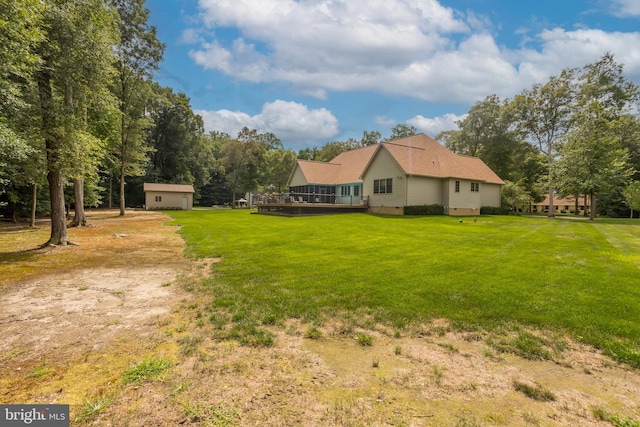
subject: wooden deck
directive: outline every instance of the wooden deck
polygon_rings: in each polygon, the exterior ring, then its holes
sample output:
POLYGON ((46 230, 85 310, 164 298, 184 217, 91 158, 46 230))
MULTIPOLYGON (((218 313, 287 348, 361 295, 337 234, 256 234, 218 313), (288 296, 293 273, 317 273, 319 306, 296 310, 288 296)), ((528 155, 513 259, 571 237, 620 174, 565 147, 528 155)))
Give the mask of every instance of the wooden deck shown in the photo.
POLYGON ((292 216, 321 215, 361 212, 367 212, 369 206, 365 205, 333 204, 310 203, 301 202, 299 203, 264 203, 256 204, 257 209, 259 214, 273 215, 292 216))

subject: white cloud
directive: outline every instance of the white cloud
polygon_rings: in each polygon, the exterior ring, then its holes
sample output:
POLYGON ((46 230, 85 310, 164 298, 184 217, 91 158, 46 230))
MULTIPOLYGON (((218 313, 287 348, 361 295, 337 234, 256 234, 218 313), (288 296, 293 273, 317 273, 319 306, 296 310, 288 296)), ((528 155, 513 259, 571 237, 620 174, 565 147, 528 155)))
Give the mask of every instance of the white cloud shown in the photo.
POLYGON ((397 122, 395 119, 389 118, 382 116, 376 116, 375 119, 375 123, 378 124, 386 126, 391 128, 391 127, 395 126, 397 122))
POLYGON ((299 103, 277 100, 271 103, 265 103, 260 113, 254 116, 239 111, 219 110, 215 111, 195 110, 196 114, 202 115, 206 131, 222 131, 234 136, 245 126, 251 129, 255 129, 261 133, 272 132, 283 141, 284 145, 290 148, 301 148, 305 146, 322 143, 338 134, 338 121, 331 112, 323 108, 310 110, 307 106, 299 103))
MULTIPOLYGON (((473 103, 491 94, 508 97, 569 67, 579 67, 599 59, 608 50, 623 64, 628 75, 640 79, 640 33, 607 32, 585 28, 570 30, 558 28, 544 30, 536 34, 521 34, 522 48, 511 49, 499 44, 490 32, 496 30, 487 17, 469 12, 463 14, 443 6, 436 0, 356 0, 342 1, 320 0, 199 0, 201 17, 208 30, 196 33, 209 40, 199 43, 190 53, 193 60, 206 69, 215 69, 236 79, 256 83, 285 83, 301 94, 327 99, 331 91, 372 91, 397 96, 408 96, 431 102, 473 103), (229 40, 221 36, 230 27, 235 39, 229 40)), ((640 15, 640 3, 636 0, 611 0, 617 9, 627 15, 640 15)), ((185 39, 196 40, 195 34, 185 33, 185 39)))
POLYGON ((636 0, 611 0, 612 5, 611 6, 612 12, 615 16, 622 17, 635 17, 640 16, 640 3, 636 0))
POLYGON ((466 117, 466 114, 458 116, 454 114, 449 113, 442 116, 433 118, 426 118, 422 115, 418 115, 413 118, 406 121, 407 124, 417 127, 418 132, 422 132, 432 137, 434 137, 442 131, 453 130, 459 129, 456 122, 462 120, 466 117))

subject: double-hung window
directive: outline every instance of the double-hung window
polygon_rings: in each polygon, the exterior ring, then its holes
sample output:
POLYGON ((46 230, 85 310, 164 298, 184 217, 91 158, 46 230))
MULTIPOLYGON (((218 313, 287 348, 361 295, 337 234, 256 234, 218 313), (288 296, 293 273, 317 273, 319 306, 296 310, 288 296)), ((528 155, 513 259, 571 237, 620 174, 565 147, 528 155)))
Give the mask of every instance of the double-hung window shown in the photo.
POLYGON ((386 178, 388 179, 380 179, 374 180, 374 194, 391 194, 393 189, 393 183, 391 178, 386 178))

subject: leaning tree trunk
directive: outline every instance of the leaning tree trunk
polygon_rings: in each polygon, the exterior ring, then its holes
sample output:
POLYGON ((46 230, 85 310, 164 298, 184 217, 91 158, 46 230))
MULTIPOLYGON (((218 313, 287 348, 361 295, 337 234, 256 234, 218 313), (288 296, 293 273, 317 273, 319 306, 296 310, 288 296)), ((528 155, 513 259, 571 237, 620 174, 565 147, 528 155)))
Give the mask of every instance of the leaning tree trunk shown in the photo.
POLYGON ((84 178, 73 178, 74 190, 74 218, 69 227, 82 227, 86 226, 86 219, 84 207, 84 178))

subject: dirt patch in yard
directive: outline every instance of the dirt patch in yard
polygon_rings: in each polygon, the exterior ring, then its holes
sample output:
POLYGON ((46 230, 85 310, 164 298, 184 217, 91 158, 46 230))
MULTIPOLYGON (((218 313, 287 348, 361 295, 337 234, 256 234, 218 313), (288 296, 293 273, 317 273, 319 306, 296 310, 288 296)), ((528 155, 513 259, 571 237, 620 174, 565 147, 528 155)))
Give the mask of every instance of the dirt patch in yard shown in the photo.
POLYGON ((70 237, 81 246, 37 249, 49 237, 46 223, 35 229, 4 225, 0 231, 0 403, 70 403, 73 425, 117 426, 238 425, 282 426, 371 425, 439 426, 520 425, 613 425, 605 419, 640 422, 640 373, 564 337, 549 337, 539 331, 462 332, 453 330, 445 319, 437 319, 415 331, 390 332, 383 325, 367 331, 336 322, 321 327, 311 340, 308 327, 293 319, 285 324, 265 327, 276 337, 272 347, 254 348, 215 339, 215 326, 204 313, 210 297, 199 288, 200 281, 220 259, 189 261, 182 256, 184 245, 175 227, 164 224, 169 218, 158 212, 128 211, 124 218, 115 211, 90 211, 90 227, 70 230, 70 237), (531 360, 499 350, 492 342, 507 342, 520 332, 545 337, 546 342, 562 342, 561 350, 551 351, 546 360, 531 360), (141 362, 165 361, 167 367, 140 381, 126 381, 127 372, 141 362), (548 394, 527 395, 517 383, 548 394))

